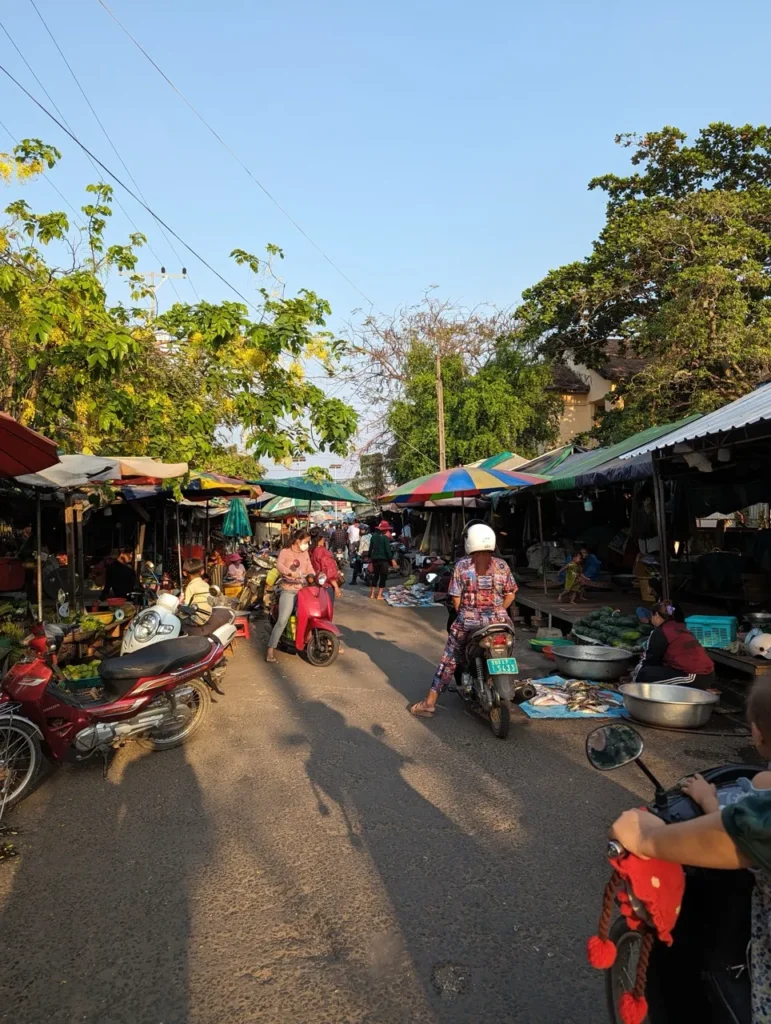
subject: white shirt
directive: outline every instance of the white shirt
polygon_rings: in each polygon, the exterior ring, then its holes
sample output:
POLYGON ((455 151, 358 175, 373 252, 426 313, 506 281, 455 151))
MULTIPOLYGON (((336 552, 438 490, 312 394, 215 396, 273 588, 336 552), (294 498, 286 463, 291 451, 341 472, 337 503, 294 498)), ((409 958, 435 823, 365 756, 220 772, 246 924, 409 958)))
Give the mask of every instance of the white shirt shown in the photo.
POLYGON ((353 545, 358 543, 360 539, 360 531, 359 527, 355 524, 351 524, 348 528, 348 539, 350 544, 353 545))
POLYGON ((360 538, 359 547, 359 554, 363 555, 368 554, 371 540, 371 534, 367 533, 360 538))

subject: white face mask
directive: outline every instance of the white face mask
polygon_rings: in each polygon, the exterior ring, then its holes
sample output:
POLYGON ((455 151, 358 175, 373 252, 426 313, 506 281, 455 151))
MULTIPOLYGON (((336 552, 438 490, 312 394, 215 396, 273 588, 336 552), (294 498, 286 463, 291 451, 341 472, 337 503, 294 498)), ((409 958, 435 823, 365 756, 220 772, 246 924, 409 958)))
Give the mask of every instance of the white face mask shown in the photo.
POLYGON ((301 551, 307 551, 309 547, 309 543, 305 542, 301 542, 299 546, 301 551))

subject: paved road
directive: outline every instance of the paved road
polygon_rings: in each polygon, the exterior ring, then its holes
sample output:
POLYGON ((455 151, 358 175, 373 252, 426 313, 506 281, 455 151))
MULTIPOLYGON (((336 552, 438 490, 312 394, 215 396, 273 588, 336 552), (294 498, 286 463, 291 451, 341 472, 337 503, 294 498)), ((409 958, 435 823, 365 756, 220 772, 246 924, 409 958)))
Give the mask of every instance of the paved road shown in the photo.
MULTIPOLYGON (((434 721, 412 719, 404 708, 426 688, 445 637, 440 610, 395 610, 348 591, 337 606, 348 649, 333 669, 314 669, 287 654, 271 669, 260 661, 262 631, 252 647, 243 642, 228 671, 227 696, 214 707, 207 729, 187 748, 148 756, 127 746, 117 757, 105 781, 99 764, 61 769, 15 812, 21 857, 0 867, 0 1021, 34 1024, 366 1024, 514 1022, 580 1024, 605 1021, 600 978, 584 964, 584 941, 595 927, 606 873, 603 833, 615 812, 649 794, 646 781, 630 767, 610 776, 592 772, 583 759, 584 723, 528 722, 518 716, 506 743, 495 739, 485 724, 465 713, 451 693, 434 721)), ((666 779, 738 754, 739 740, 651 733, 649 763, 666 779)))

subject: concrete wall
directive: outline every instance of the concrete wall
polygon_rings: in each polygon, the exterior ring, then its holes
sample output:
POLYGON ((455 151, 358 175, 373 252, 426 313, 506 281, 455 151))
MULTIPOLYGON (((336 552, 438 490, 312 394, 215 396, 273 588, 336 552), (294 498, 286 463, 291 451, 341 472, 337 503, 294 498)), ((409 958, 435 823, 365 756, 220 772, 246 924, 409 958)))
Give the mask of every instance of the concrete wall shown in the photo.
POLYGON ((612 404, 604 397, 615 389, 615 385, 603 377, 596 371, 568 360, 567 365, 589 384, 589 392, 582 394, 563 394, 564 410, 560 421, 559 430, 560 441, 564 443, 569 442, 578 434, 591 430, 594 425, 598 409, 602 404, 608 410, 612 404))

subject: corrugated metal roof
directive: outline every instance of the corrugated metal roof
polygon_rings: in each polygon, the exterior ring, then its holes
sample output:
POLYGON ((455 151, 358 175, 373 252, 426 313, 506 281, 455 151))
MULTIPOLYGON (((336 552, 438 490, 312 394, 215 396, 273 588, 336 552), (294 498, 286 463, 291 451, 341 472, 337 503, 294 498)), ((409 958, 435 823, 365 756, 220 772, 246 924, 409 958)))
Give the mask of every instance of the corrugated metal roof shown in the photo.
POLYGON ((628 458, 648 452, 670 447, 676 444, 750 425, 763 420, 771 420, 771 381, 758 387, 748 394, 708 414, 701 416, 686 426, 675 429, 651 443, 646 444, 628 452, 621 457, 628 458))

